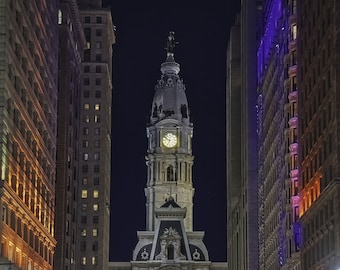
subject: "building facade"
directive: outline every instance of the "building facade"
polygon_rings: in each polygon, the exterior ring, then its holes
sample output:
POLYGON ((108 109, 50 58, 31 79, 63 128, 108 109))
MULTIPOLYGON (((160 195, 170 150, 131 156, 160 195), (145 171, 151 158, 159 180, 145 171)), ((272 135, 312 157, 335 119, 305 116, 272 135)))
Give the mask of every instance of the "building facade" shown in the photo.
POLYGON ((340 24, 338 17, 340 10, 340 3, 334 0, 322 1, 312 1, 298 0, 297 21, 299 31, 298 48, 298 58, 299 113, 301 120, 298 131, 299 143, 299 155, 300 175, 299 179, 300 195, 300 218, 303 230, 303 243, 301 249, 302 269, 340 269, 340 264, 339 251, 340 253, 339 185, 340 172, 339 167, 339 95, 340 91, 339 70, 339 59, 340 53, 339 44, 340 38, 339 34, 340 24))
POLYGON ((259 185, 258 190, 259 206, 259 269, 299 269, 300 233, 300 226, 298 220, 299 206, 298 183, 298 148, 297 131, 298 123, 297 100, 297 88, 296 41, 297 37, 296 14, 296 1, 269 0, 263 2, 263 11, 258 27, 257 73, 258 113, 258 136, 259 142, 258 173, 259 185))
POLYGON ((226 127, 227 135, 227 143, 226 147, 227 155, 227 257, 230 269, 242 269, 237 265, 242 263, 241 254, 242 246, 239 244, 243 242, 240 238, 240 231, 243 231, 240 227, 239 209, 241 194, 241 115, 241 53, 240 18, 238 17, 235 23, 230 30, 229 41, 227 53, 227 72, 226 95, 226 104, 227 112, 226 119, 227 123, 226 127))
POLYGON ((261 6, 258 2, 245 0, 241 2, 241 12, 230 32, 230 36, 227 57, 227 81, 226 86, 227 108, 227 128, 226 132, 227 136, 227 198, 228 202, 227 209, 227 253, 228 267, 231 269, 248 269, 252 268, 257 269, 258 265, 257 200, 257 160, 256 105, 257 98, 256 89, 256 45, 256 26, 258 10, 261 6))
POLYGON ((111 116, 112 94, 112 61, 113 45, 115 41, 114 28, 112 21, 110 8, 104 8, 101 1, 78 1, 80 18, 86 41, 86 50, 83 51, 81 68, 80 109, 79 115, 80 123, 79 135, 78 166, 77 180, 78 184, 77 193, 77 217, 78 229, 76 233, 76 269, 107 269, 109 258, 110 189, 111 151, 111 116))
POLYGON ((183 81, 179 76, 180 66, 175 60, 173 51, 176 44, 173 32, 170 31, 167 42, 167 56, 165 61, 161 66, 162 75, 156 86, 152 106, 150 121, 147 127, 147 134, 148 144, 146 162, 148 172, 145 191, 146 201, 146 231, 137 231, 138 242, 134 250, 131 262, 122 263, 110 262, 109 269, 177 269, 227 269, 227 263, 212 263, 209 259, 208 251, 203 242, 204 232, 193 231, 193 200, 194 192, 192 174, 193 159, 192 148, 193 125, 190 121, 189 109, 183 81))
POLYGON ((55 236, 57 243, 54 260, 54 269, 62 269, 67 270, 76 269, 76 256, 75 251, 77 246, 76 237, 78 225, 76 217, 77 215, 77 204, 78 180, 77 176, 78 168, 79 134, 80 87, 81 65, 81 56, 86 44, 84 35, 80 20, 78 8, 77 4, 75 0, 71 1, 61 0, 59 3, 58 18, 59 34, 59 56, 58 99, 57 158, 56 182, 55 189, 56 195, 55 218, 55 236))
POLYGON ((54 253, 56 244, 54 227, 55 201, 56 144, 57 124, 58 44, 57 1, 25 1, 9 0, 0 2, 0 66, 1 70, 0 77, 0 145, 1 164, 0 209, 1 213, 0 228, 1 245, 0 250, 0 265, 12 262, 12 268, 30 270, 52 270, 54 253))

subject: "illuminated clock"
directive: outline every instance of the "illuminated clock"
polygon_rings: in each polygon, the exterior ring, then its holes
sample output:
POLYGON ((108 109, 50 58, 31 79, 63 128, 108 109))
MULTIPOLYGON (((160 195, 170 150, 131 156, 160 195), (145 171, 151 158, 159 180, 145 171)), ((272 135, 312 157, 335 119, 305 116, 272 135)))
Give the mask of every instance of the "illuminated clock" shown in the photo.
POLYGON ((164 134, 162 138, 162 142, 164 146, 168 148, 172 148, 172 147, 176 146, 177 142, 177 136, 174 134, 170 132, 168 132, 164 134))

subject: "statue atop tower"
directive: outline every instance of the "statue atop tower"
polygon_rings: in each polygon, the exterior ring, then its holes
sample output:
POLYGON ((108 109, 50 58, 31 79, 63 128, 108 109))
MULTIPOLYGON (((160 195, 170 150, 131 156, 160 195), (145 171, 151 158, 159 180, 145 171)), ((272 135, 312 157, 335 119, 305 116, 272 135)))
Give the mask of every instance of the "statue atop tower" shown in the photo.
POLYGON ((185 86, 182 79, 179 77, 180 65, 174 60, 174 49, 177 43, 179 42, 175 41, 174 32, 169 32, 165 49, 166 49, 167 53, 165 62, 161 64, 161 72, 162 74, 160 79, 155 87, 155 93, 152 105, 152 112, 150 118, 150 124, 152 125, 166 118, 171 119, 175 119, 186 125, 190 124, 188 105, 187 98, 185 92, 185 86))
POLYGON ((170 32, 168 36, 166 49, 167 53, 165 62, 161 64, 161 77, 156 86, 152 105, 149 125, 147 127, 148 146, 146 160, 147 160, 148 174, 147 186, 145 190, 145 194, 147 199, 146 208, 147 213, 146 220, 148 230, 153 230, 156 225, 156 220, 154 212, 156 208, 161 206, 167 198, 171 195, 181 207, 185 207, 188 211, 184 221, 187 230, 192 232, 193 208, 193 201, 194 191, 192 179, 192 167, 194 158, 192 154, 191 143, 193 132, 193 125, 190 121, 189 109, 183 81, 179 76, 180 66, 175 60, 173 50, 175 46, 178 42, 175 41, 174 32, 170 32))
POLYGON ((111 270, 132 269, 136 270, 143 269, 176 269, 227 270, 227 263, 210 263, 208 251, 203 241, 204 231, 193 231, 193 202, 194 190, 192 176, 193 158, 192 149, 193 125, 190 123, 188 105, 183 82, 178 75, 180 70, 179 64, 175 62, 173 50, 177 43, 174 38, 174 32, 170 32, 167 41, 167 56, 165 61, 161 66, 162 75, 155 88, 149 124, 146 129, 147 133, 148 145, 146 158, 147 172, 147 181, 145 190, 146 202, 146 231, 137 231, 138 242, 133 252, 133 258, 131 262, 124 265, 122 263, 112 264, 111 270))
POLYGON ((168 36, 167 43, 165 48, 167 51, 167 53, 173 53, 173 51, 175 47, 175 46, 179 43, 175 41, 175 36, 174 38, 175 33, 172 31, 170 31, 168 36))

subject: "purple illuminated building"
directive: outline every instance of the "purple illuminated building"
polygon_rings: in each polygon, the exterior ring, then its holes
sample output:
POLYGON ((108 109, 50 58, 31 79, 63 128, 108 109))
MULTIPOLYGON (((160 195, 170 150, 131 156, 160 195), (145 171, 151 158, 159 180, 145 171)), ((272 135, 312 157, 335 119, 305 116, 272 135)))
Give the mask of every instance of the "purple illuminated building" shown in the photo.
POLYGON ((258 141, 258 196, 259 202, 258 206, 259 252, 259 269, 300 269, 300 227, 298 222, 299 212, 298 177, 299 173, 298 166, 298 144, 297 135, 298 121, 296 55, 297 48, 296 43, 297 36, 296 17, 296 1, 271 0, 263 2, 263 11, 260 23, 258 28, 257 77, 258 141))

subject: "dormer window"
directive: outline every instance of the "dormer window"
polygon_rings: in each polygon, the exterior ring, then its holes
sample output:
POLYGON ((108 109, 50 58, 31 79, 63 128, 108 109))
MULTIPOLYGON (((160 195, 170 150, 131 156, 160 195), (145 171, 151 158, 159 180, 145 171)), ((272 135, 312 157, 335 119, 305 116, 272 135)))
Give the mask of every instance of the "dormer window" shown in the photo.
POLYGON ((174 260, 174 246, 171 244, 169 244, 167 248, 167 256, 168 260, 174 260))

